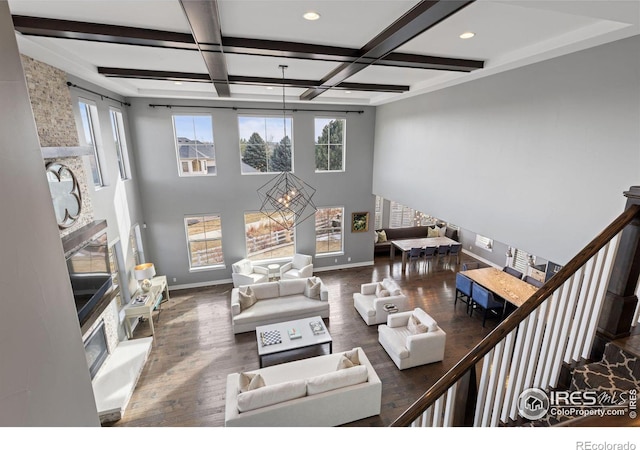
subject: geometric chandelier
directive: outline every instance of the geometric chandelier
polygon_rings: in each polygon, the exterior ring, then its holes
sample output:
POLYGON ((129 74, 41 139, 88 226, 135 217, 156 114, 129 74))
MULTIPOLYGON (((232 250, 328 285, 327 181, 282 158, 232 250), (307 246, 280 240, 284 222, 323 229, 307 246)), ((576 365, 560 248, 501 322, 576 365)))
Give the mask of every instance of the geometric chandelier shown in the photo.
MULTIPOLYGON (((314 214, 317 210, 313 202, 312 198, 316 190, 289 171, 284 171, 258 189, 258 194, 262 202, 260 211, 269 217, 285 229, 289 230, 314 214)), ((282 93, 283 97, 283 114, 284 136, 287 137, 286 122, 285 85, 284 71, 288 66, 281 65, 283 81, 282 93)))
POLYGON ((315 214, 317 210, 313 202, 312 198, 316 191, 315 189, 290 172, 283 172, 258 189, 258 194, 262 201, 262 205, 260 211, 269 217, 284 228, 288 230, 293 228, 306 219, 315 214))

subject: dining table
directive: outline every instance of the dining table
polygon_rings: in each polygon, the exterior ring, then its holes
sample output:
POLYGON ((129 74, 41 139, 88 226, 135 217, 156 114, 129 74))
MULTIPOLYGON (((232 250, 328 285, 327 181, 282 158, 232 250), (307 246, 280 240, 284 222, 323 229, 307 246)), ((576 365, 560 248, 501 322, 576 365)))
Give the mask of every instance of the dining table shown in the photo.
POLYGON ((406 273, 407 260, 407 256, 412 248, 440 247, 444 245, 448 246, 460 243, 445 236, 441 237, 432 237, 404 239, 391 241, 390 252, 390 260, 393 262, 395 258, 395 253, 396 249, 402 251, 402 273, 406 273))
POLYGON ((460 273, 470 278, 473 282, 477 283, 495 294, 505 300, 505 311, 507 302, 517 307, 522 306, 538 289, 538 288, 516 277, 494 267, 483 268, 461 271, 460 273))

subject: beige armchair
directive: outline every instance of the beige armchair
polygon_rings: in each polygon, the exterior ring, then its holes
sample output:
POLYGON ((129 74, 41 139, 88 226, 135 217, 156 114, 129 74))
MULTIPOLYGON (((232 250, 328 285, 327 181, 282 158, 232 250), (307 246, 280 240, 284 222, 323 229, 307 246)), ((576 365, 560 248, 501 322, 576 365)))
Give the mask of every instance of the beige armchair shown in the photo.
POLYGON ((378 330, 380 343, 396 365, 401 370, 443 360, 446 340, 446 333, 438 326, 436 321, 420 308, 416 308, 412 311, 402 312, 388 315, 387 325, 379 325, 378 330), (409 321, 412 316, 417 320, 419 329, 416 330, 415 325, 410 325, 409 321))
POLYGON ((291 262, 283 264, 280 268, 280 279, 292 279, 307 278, 313 276, 313 272, 312 255, 295 254, 291 262))
POLYGON ((234 287, 236 287, 258 283, 267 282, 269 281, 269 272, 267 268, 256 265, 254 265, 252 261, 248 259, 243 259, 231 265, 232 267, 232 278, 234 287))

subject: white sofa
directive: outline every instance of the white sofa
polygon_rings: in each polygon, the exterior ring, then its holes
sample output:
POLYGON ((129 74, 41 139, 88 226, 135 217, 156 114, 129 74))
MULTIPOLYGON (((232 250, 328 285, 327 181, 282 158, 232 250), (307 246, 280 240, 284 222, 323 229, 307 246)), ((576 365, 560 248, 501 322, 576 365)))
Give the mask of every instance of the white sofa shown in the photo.
POLYGON ((402 312, 389 315, 387 324, 378 326, 379 342, 400 370, 443 360, 446 340, 446 334, 437 324, 435 320, 420 308, 416 308, 412 311, 402 312), (408 328, 408 322, 412 315, 416 317, 420 323, 426 327, 426 332, 415 334, 408 328))
POLYGON ((248 259, 244 259, 232 264, 232 278, 234 287, 236 287, 269 281, 269 272, 267 268, 262 266, 254 265, 252 261, 248 259))
POLYGON ((361 365, 345 369, 337 370, 338 363, 343 353, 334 353, 276 365, 250 372, 263 376, 265 387, 241 393, 239 388, 240 374, 234 373, 227 376, 225 416, 225 426, 230 427, 246 426, 259 427, 287 427, 336 426, 380 414, 382 383, 361 347, 356 347, 361 365))
POLYGON ((313 276, 313 272, 312 255, 295 254, 292 261, 283 264, 280 268, 280 279, 290 279, 307 278, 313 276))
POLYGON ((231 294, 231 309, 233 330, 235 334, 252 331, 258 326, 317 316, 328 319, 330 311, 330 306, 328 300, 328 290, 319 277, 311 277, 320 283, 320 299, 310 298, 305 295, 305 289, 308 279, 282 280, 271 282, 254 284, 250 286, 257 299, 255 304, 246 309, 242 310, 240 303, 240 290, 246 291, 249 286, 243 286, 239 288, 233 288, 231 294))
POLYGON ((389 314, 384 308, 384 304, 391 304, 395 305, 398 312, 409 310, 409 300, 402 292, 396 282, 390 278, 386 278, 381 282, 366 283, 361 285, 361 292, 353 294, 354 306, 366 323, 370 325, 385 323, 389 314), (389 294, 388 296, 380 297, 376 294, 377 290, 385 289, 389 294))

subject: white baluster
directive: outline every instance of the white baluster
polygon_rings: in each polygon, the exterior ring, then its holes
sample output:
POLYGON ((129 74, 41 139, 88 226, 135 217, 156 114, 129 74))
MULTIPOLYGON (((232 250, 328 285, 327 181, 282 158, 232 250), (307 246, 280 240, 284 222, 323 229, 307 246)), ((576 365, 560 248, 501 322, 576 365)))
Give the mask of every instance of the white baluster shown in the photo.
POLYGON ((548 311, 546 319, 546 325, 544 330, 544 334, 542 342, 534 379, 534 386, 544 389, 547 387, 544 383, 545 376, 545 372, 551 368, 548 365, 548 358, 550 351, 551 342, 555 333, 557 333, 556 325, 558 318, 558 306, 563 287, 561 287, 552 293, 552 297, 544 302, 548 304, 548 311))
POLYGON ((523 338, 521 357, 517 366, 517 375, 516 382, 514 386, 513 398, 510 414, 511 419, 516 419, 517 398, 525 388, 525 382, 526 376, 533 367, 530 368, 531 361, 530 354, 531 356, 532 345, 540 308, 540 306, 530 314, 527 319, 526 333, 523 338))
POLYGON ((455 402, 458 384, 460 382, 458 381, 451 386, 448 390, 446 396, 446 402, 444 414, 443 425, 445 427, 449 427, 453 426, 453 422, 455 410, 455 402))
POLYGON ((483 364, 482 371, 480 379, 479 388, 476 404, 476 408, 474 418, 474 427, 480 427, 483 420, 482 414, 484 410, 484 404, 486 396, 487 389, 487 385, 489 378, 490 366, 493 358, 494 350, 495 349, 491 349, 483 358, 483 364))
POLYGON ((515 334, 515 330, 511 331, 503 341, 504 345, 502 360, 500 364, 496 386, 496 392, 492 410, 491 422, 491 426, 494 427, 498 426, 500 420, 500 416, 503 406, 503 402, 506 389, 505 387, 506 379, 510 364, 512 363, 512 356, 515 334))

